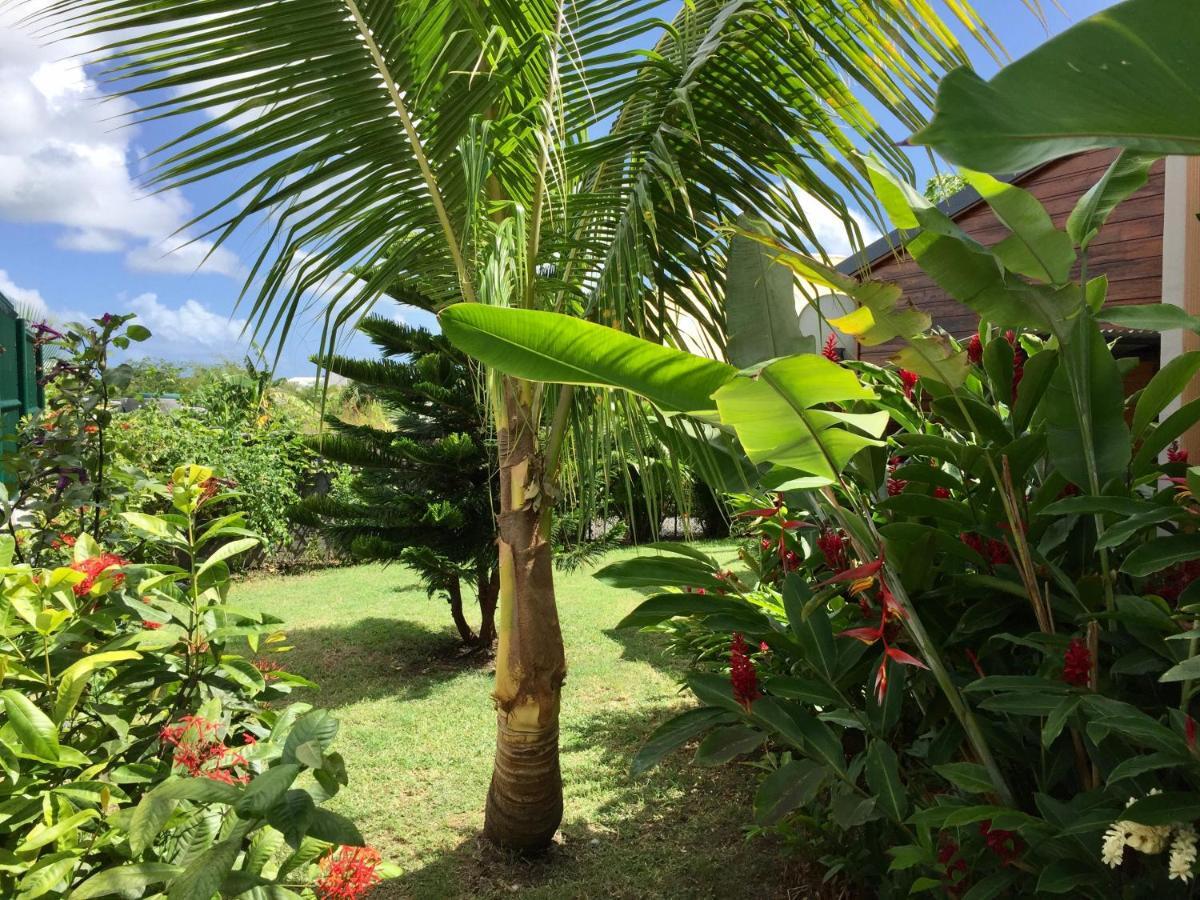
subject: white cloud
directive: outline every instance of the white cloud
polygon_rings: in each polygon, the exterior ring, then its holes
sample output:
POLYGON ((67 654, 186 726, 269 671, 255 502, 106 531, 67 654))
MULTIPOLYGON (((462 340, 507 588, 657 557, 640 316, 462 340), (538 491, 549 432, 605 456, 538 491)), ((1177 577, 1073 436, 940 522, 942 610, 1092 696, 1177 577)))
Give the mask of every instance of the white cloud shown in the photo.
POLYGON ((35 320, 42 320, 49 317, 49 306, 38 290, 21 287, 14 283, 5 270, 0 269, 0 293, 6 296, 27 318, 35 320))
MULTIPOLYGON (((149 193, 138 185, 133 169, 136 164, 135 130, 124 123, 134 106, 125 98, 104 95, 84 70, 84 61, 100 42, 79 40, 42 45, 18 24, 18 18, 47 0, 37 0, 36 4, 0 5, 0 178, 0 217, 11 221, 57 225, 66 229, 57 242, 61 248, 89 252, 126 252, 128 265, 139 270, 193 273, 205 250, 194 245, 170 255, 184 240, 168 238, 191 218, 192 208, 180 191, 149 193)), ((238 277, 245 273, 234 254, 222 248, 199 270, 238 277)))
MULTIPOLYGON (((788 184, 787 189, 788 198, 803 214, 825 253, 832 257, 847 257, 853 252, 853 244, 841 216, 832 210, 811 194, 794 184, 788 184)), ((850 209, 850 217, 858 227, 863 244, 868 245, 881 237, 881 233, 867 217, 858 211, 850 209)))
POLYGON ((128 265, 136 271, 188 274, 198 271, 223 274, 240 279, 246 277, 247 271, 237 256, 222 246, 213 250, 212 242, 200 240, 187 241, 179 238, 170 238, 154 246, 148 245, 131 250, 126 257, 128 265))
POLYGON ((154 293, 145 293, 132 298, 128 303, 129 311, 137 314, 139 322, 153 333, 152 345, 146 349, 151 353, 167 353, 172 356, 193 356, 212 357, 226 352, 241 354, 249 344, 241 335, 247 320, 233 318, 214 312, 195 299, 188 299, 175 309, 162 303, 154 293))

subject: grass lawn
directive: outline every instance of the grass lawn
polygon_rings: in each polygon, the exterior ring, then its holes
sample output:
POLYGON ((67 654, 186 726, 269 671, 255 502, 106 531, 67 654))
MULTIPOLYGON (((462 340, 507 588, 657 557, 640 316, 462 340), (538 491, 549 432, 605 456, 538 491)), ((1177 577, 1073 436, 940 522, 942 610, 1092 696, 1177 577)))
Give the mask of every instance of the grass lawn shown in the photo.
POLYGON ((798 865, 765 840, 745 840, 755 782, 751 770, 733 765, 711 770, 691 766, 683 753, 638 780, 628 776, 629 760, 651 729, 688 702, 678 694, 678 667, 664 654, 657 636, 612 630, 617 621, 642 599, 636 592, 613 590, 582 573, 558 577, 558 597, 570 671, 563 692, 561 745, 566 807, 560 840, 546 857, 532 861, 510 858, 478 840, 494 742, 490 668, 460 658, 445 604, 427 599, 413 575, 400 567, 360 566, 302 575, 249 580, 234 588, 234 603, 272 612, 285 620, 293 647, 287 667, 320 683, 320 693, 295 696, 336 711, 342 723, 336 746, 348 760, 351 784, 334 800, 334 808, 354 818, 370 842, 405 869, 403 876, 378 888, 372 898, 606 898, 799 897, 787 885, 804 883, 798 865))

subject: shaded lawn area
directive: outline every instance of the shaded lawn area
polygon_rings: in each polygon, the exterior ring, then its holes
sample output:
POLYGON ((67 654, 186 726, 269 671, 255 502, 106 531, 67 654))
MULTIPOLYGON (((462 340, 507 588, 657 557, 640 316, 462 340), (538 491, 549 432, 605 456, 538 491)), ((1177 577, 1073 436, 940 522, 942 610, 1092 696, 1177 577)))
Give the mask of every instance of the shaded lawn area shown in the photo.
POLYGON ((804 883, 798 864, 769 842, 744 838, 755 782, 751 769, 735 765, 710 770, 691 766, 682 752, 638 780, 628 776, 629 761, 652 728, 689 703, 678 691, 679 667, 664 653, 660 637, 612 629, 643 597, 604 586, 584 572, 558 576, 558 595, 569 668, 563 696, 561 745, 566 807, 560 842, 542 860, 511 859, 478 840, 494 745, 490 666, 461 657, 445 604, 427 599, 412 573, 400 567, 362 566, 294 576, 254 579, 235 586, 232 600, 239 606, 268 610, 286 621, 292 649, 285 666, 320 683, 320 692, 298 691, 296 697, 336 711, 342 726, 335 746, 347 759, 351 783, 333 802, 333 808, 354 818, 370 842, 405 870, 403 876, 380 887, 371 898, 672 898, 809 896, 787 885, 804 883))

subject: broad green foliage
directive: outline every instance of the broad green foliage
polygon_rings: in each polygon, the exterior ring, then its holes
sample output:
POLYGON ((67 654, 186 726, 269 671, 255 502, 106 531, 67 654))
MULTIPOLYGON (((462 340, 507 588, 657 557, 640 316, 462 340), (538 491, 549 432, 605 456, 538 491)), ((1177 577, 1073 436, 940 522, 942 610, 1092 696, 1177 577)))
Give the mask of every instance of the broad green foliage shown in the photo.
POLYGON ((226 603, 230 563, 260 543, 245 527, 242 513, 219 511, 231 497, 207 467, 189 465, 175 470, 169 485, 152 488, 167 504, 163 514, 126 513, 108 526, 173 554, 183 565, 145 565, 105 552, 87 532, 60 542, 56 563, 35 567, 14 561, 11 537, 0 550, 0 614, 5 622, 0 647, 4 727, 0 728, 0 801, 6 813, 0 834, 5 865, 0 873, 0 895, 17 898, 167 897, 171 899, 242 895, 298 898, 314 876, 314 863, 339 846, 363 843, 353 823, 320 807, 346 783, 345 762, 332 748, 338 722, 327 712, 284 702, 292 687, 313 685, 280 666, 285 637, 272 616, 239 611, 226 603))
MULTIPOLYGON (((1190 355, 1166 367, 1138 397, 1124 397, 1119 364, 1098 326, 1105 282, 1067 280, 1086 242, 1116 203, 1104 186, 1081 199, 1069 231, 1058 231, 1033 198, 995 179, 968 175, 1013 234, 994 249, 975 243, 915 192, 877 173, 877 184, 919 264, 986 320, 967 346, 928 330, 928 319, 886 284, 856 282, 797 252, 776 252, 774 258, 855 298, 861 308, 834 324, 872 344, 898 338, 907 372, 801 354, 726 378, 713 392, 719 425, 734 434, 752 461, 767 468, 760 491, 739 499, 752 536, 733 572, 687 548, 619 563, 599 573, 607 583, 656 592, 621 624, 666 629, 679 653, 697 664, 687 683, 702 705, 656 731, 634 763, 640 772, 684 742, 701 738, 695 761, 707 766, 767 747, 755 810, 760 826, 816 846, 835 873, 900 895, 926 888, 1111 897, 1138 865, 1138 896, 1151 896, 1169 884, 1169 852, 1112 870, 1100 859, 1108 827, 1125 820, 1167 825, 1167 841, 1200 817, 1195 729, 1200 565, 1200 473, 1173 449, 1164 463, 1158 457, 1200 414, 1197 403, 1163 415, 1195 370, 1190 355)), ((611 356, 584 342, 585 325, 523 317, 523 331, 507 330, 507 312, 495 311, 481 327, 505 333, 508 347, 486 360, 502 370, 531 354, 561 353, 563 371, 587 365, 594 380, 668 401, 677 396, 665 375, 647 389, 653 367, 626 335, 611 356)))
POLYGON ((1081 151, 1114 146, 1158 155, 1200 153, 1200 72, 1192 52, 1200 32, 1200 8, 1188 0, 1127 0, 1088 18, 1047 41, 987 81, 967 69, 955 70, 940 83, 934 120, 911 139, 916 143, 929 145, 952 162, 986 171, 1014 173, 1054 158, 1081 151))

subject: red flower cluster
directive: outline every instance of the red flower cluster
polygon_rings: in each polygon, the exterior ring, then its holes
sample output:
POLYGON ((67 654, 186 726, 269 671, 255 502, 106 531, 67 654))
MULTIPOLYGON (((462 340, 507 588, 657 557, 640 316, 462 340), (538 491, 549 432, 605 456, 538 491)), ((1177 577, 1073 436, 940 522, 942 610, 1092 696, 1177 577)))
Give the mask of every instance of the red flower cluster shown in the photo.
POLYGON ((960 847, 956 842, 946 837, 939 847, 937 855, 938 862, 945 867, 944 877, 946 882, 945 889, 950 896, 960 896, 963 887, 962 882, 966 877, 968 868, 966 862, 959 853, 960 847))
POLYGON ((162 627, 163 623, 151 620, 142 620, 141 624, 144 629, 149 630, 157 630, 162 627))
POLYGON ((824 557, 827 566, 834 571, 842 571, 849 567, 847 552, 847 541, 840 531, 832 529, 825 529, 817 539, 817 545, 824 557))
POLYGON ((895 496, 903 492, 906 488, 908 483, 907 480, 893 477, 894 470, 901 464, 902 460, 899 456, 894 456, 889 459, 887 464, 888 476, 886 482, 886 488, 889 496, 895 496))
POLYGON ((189 776, 207 778, 229 784, 247 784, 251 778, 247 775, 234 775, 233 766, 246 766, 246 760, 241 754, 226 746, 218 736, 219 724, 197 716, 184 716, 177 723, 164 726, 159 733, 160 741, 174 748, 173 759, 174 764, 184 769, 189 776))
POLYGON ((982 361, 984 349, 980 335, 977 333, 972 335, 967 344, 967 353, 970 363, 977 365, 982 361))
POLYGON ((941 499, 949 499, 951 496, 951 491, 947 488, 943 486, 937 486, 934 488, 933 497, 941 499))
POLYGON ((381 859, 377 851, 368 847, 352 847, 343 845, 329 852, 319 863, 321 874, 313 884, 318 900, 357 900, 381 880, 376 871, 381 859))
POLYGON ((234 482, 230 480, 214 477, 210 477, 201 483, 201 494, 199 498, 199 504, 203 504, 217 495, 222 489, 235 486, 234 482))
POLYGON ((753 702, 762 696, 758 688, 755 666, 749 655, 749 648, 742 633, 733 633, 730 654, 731 676, 734 698, 748 710, 753 702))
POLYGON ((963 533, 958 536, 964 544, 977 552, 993 565, 1007 564, 1012 562, 1011 554, 1007 545, 1002 541, 994 539, 984 540, 980 535, 973 533, 963 533))
POLYGON ((1187 464, 1189 455, 1187 450, 1179 447, 1178 441, 1174 441, 1167 450, 1167 459, 1168 463, 1178 463, 1187 464))
POLYGON ((919 375, 912 371, 904 369, 900 369, 898 373, 904 392, 905 398, 912 400, 915 387, 919 379, 919 375))
POLYGON ((1089 682, 1092 661, 1090 652, 1084 642, 1078 638, 1073 638, 1064 654, 1062 680, 1069 684, 1080 687, 1086 687, 1089 682))
POLYGON ((979 832, 984 839, 988 849, 998 857, 1004 865, 1008 865, 1015 861, 1023 848, 1021 840, 1013 831, 1001 829, 992 829, 990 820, 984 820, 979 823, 979 832))
MULTIPOLYGON (((108 569, 127 565, 128 561, 115 554, 105 552, 99 556, 72 563, 70 569, 85 573, 85 578, 73 587, 74 595, 83 596, 90 591, 99 577, 108 569)), ((125 575, 117 572, 113 577, 113 586, 118 586, 124 581, 125 575)))
POLYGON ((71 548, 75 547, 76 539, 72 534, 60 533, 56 539, 52 540, 50 545, 52 549, 59 549, 63 547, 71 548))
POLYGON ((839 347, 838 349, 836 335, 831 333, 825 342, 822 350, 822 354, 825 358, 837 363, 841 363, 843 355, 839 347))

